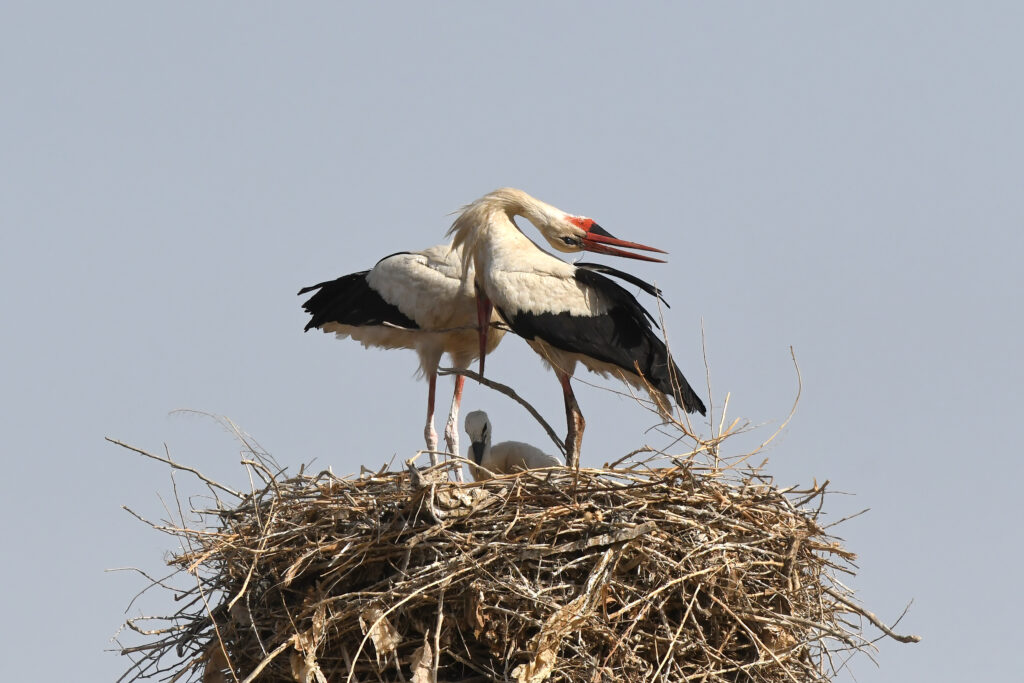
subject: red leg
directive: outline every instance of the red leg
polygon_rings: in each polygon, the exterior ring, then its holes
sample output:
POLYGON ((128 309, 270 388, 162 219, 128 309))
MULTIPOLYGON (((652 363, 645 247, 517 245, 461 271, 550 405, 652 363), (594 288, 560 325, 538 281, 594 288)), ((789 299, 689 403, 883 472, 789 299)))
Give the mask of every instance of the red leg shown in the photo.
POLYGON ((485 359, 490 322, 493 306, 488 297, 478 289, 476 297, 479 335, 479 373, 483 378, 484 374, 485 359))
POLYGON ((437 451, 437 436, 433 425, 435 398, 436 383, 437 375, 435 370, 430 373, 428 379, 428 387, 427 421, 424 429, 424 433, 427 449, 432 452, 430 454, 431 465, 437 465, 437 456, 433 451, 437 451))
MULTIPOLYGON (((455 388, 451 407, 445 430, 445 439, 447 451, 451 454, 456 456, 460 455, 459 448, 458 425, 459 414, 465 378, 459 374, 455 379, 455 388)), ((461 482, 463 479, 461 467, 456 470, 457 480, 461 482)))
POLYGON ((576 400, 570 384, 571 375, 560 371, 556 371, 563 390, 567 423, 567 434, 565 443, 566 449, 566 457, 567 467, 579 469, 582 438, 585 427, 585 422, 576 400))

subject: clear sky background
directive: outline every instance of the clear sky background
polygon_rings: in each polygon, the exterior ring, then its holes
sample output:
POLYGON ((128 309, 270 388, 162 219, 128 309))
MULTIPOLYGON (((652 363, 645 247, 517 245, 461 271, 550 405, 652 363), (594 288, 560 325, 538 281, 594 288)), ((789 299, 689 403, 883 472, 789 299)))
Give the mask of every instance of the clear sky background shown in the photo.
MULTIPOLYGON (((342 474, 408 457, 421 447, 426 384, 415 379, 414 353, 373 351, 303 328, 298 288, 370 266, 382 255, 441 243, 454 209, 499 186, 517 186, 567 211, 592 216, 615 235, 668 249, 670 265, 613 262, 662 286, 670 303, 665 320, 678 363, 698 388, 705 386, 700 329, 703 322, 715 403, 731 391, 730 414, 763 426, 755 436, 768 436, 788 412, 797 387, 788 347, 795 347, 805 388, 796 417, 768 452, 767 470, 783 485, 831 480, 830 520, 871 508, 835 530, 860 558, 851 586, 886 621, 915 601, 898 630, 924 636, 917 646, 881 641, 876 665, 861 656, 841 681, 1006 680, 1021 637, 1021 317, 1024 204, 1024 10, 1013 2, 920 2, 829 3, 442 3, 4 3, 0 13, 0 265, 3 317, 0 428, 4 452, 0 607, 8 622, 0 680, 62 680, 114 680, 128 662, 106 651, 142 579, 104 569, 132 565, 158 573, 172 543, 119 509, 124 504, 157 519, 172 488, 166 468, 105 443, 106 435, 173 456, 228 484, 246 486, 233 437, 209 419, 168 414, 183 407, 229 416, 292 469, 309 460, 342 474)), ((582 462, 597 466, 645 443, 664 445, 648 414, 611 392, 577 384, 587 426, 582 462)), ((488 376, 514 384, 561 430, 565 422, 557 382, 522 341, 509 337, 488 362, 488 376)), ((464 409, 488 409, 497 440, 513 438, 551 447, 526 413, 500 396, 468 384, 464 409)), ((162 614, 173 609, 157 595, 144 606, 162 614)), ((191 479, 178 478, 186 494, 202 491, 191 479)))

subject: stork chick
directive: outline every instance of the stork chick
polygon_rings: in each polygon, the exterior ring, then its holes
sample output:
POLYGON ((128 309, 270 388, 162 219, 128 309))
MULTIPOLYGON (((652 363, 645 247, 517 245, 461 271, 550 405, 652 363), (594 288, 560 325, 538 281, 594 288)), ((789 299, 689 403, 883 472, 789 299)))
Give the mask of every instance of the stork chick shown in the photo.
POLYGON ((465 430, 471 441, 468 457, 477 465, 470 465, 470 472, 476 482, 488 479, 495 475, 506 474, 524 470, 562 466, 562 462, 554 457, 529 444, 515 441, 505 441, 491 446, 491 424, 485 411, 477 410, 467 414, 465 418, 465 430))

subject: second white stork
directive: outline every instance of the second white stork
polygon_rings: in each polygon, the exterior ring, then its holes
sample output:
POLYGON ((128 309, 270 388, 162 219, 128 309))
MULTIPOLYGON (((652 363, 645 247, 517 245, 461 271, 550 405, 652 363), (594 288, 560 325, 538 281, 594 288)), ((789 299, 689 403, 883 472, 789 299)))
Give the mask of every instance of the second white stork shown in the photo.
MULTIPOLYGON (((300 290, 299 295, 315 292, 302 306, 311 316, 304 330, 318 328, 342 338, 351 337, 366 347, 414 349, 419 356, 420 370, 428 379, 427 417, 424 432, 427 450, 437 451, 438 439, 433 423, 437 370, 442 354, 448 353, 455 368, 466 369, 480 353, 477 313, 471 275, 468 281, 463 276, 461 252, 446 245, 438 245, 419 252, 400 252, 381 259, 372 269, 353 273, 300 290)), ((456 376, 454 394, 444 434, 447 451, 458 456, 458 415, 465 377, 456 376)), ((487 337, 486 352, 493 351, 505 332, 497 328, 487 337)), ((431 461, 436 465, 436 456, 431 453, 431 461)))
POLYGON ((652 328, 653 319, 631 293, 605 275, 618 276, 655 294, 657 290, 636 278, 604 266, 573 266, 540 249, 519 230, 513 218, 520 215, 530 221, 555 249, 566 252, 584 250, 646 260, 656 260, 623 249, 660 250, 614 238, 590 218, 569 214, 516 189, 503 187, 466 206, 450 228, 454 246, 462 248, 467 267, 473 267, 480 325, 480 371, 483 375, 487 325, 493 307, 513 332, 525 339, 558 376, 564 395, 567 420, 566 457, 568 465, 577 467, 585 422, 569 382, 579 362, 595 373, 614 376, 638 388, 647 389, 661 412, 669 412, 668 394, 686 411, 706 414, 706 408, 669 355, 665 345, 652 328))
POLYGON ((482 481, 498 474, 506 474, 524 470, 562 466, 561 462, 554 457, 529 444, 516 441, 505 441, 491 446, 492 435, 491 424, 485 411, 477 410, 467 414, 465 418, 465 430, 471 441, 469 452, 470 458, 477 466, 470 466, 470 471, 475 481, 482 481))

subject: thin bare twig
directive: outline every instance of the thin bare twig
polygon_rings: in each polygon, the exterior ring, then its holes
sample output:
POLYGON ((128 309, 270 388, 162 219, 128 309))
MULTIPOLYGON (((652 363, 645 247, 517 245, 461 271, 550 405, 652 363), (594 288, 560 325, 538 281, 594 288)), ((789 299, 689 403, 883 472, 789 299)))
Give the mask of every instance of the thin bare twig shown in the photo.
POLYGON ((237 498, 242 499, 243 495, 226 486, 206 477, 194 468, 182 465, 168 458, 158 456, 141 449, 111 438, 105 436, 105 440, 121 447, 157 461, 166 464, 175 469, 185 471, 194 475, 212 488, 216 488, 237 498))
POLYGON ((453 375, 460 375, 478 382, 513 399, 527 410, 542 427, 555 445, 564 456, 566 452, 566 446, 553 429, 534 407, 524 399, 519 396, 512 388, 504 384, 482 377, 476 373, 467 369, 444 368, 438 370, 438 376, 453 375))
POLYGON ((835 591, 829 588, 825 588, 824 591, 835 599, 851 609, 856 613, 866 618, 875 626, 887 636, 902 643, 916 643, 922 640, 921 636, 915 635, 900 635, 895 633, 874 614, 858 604, 835 591))

